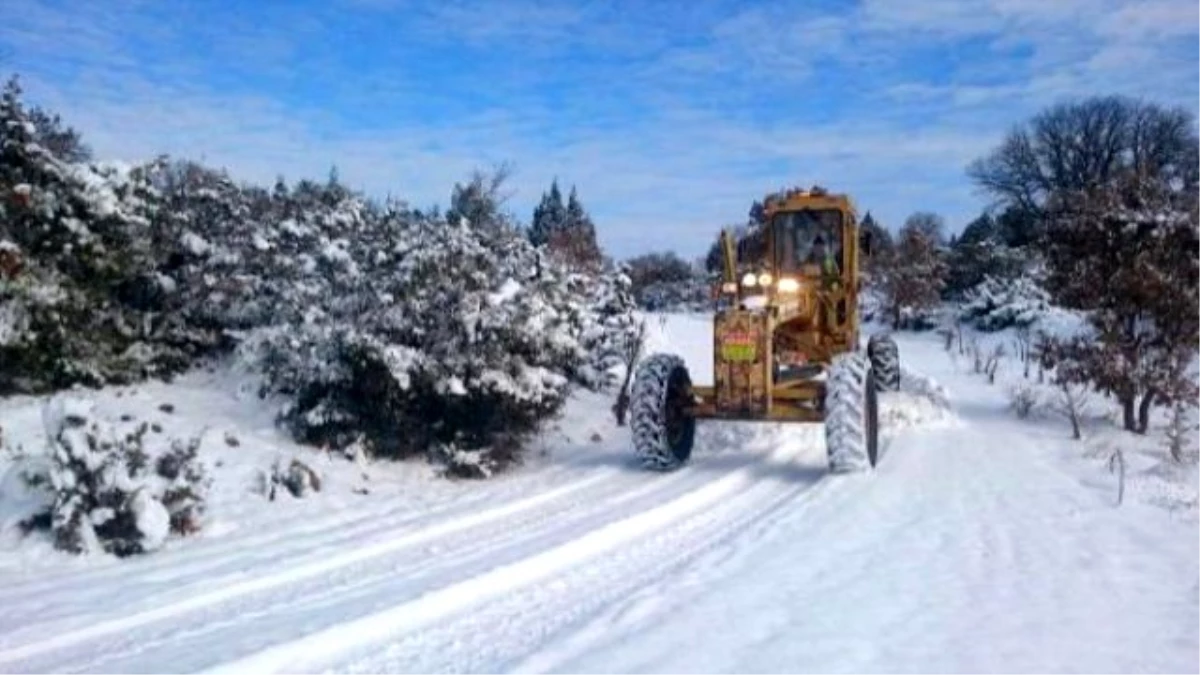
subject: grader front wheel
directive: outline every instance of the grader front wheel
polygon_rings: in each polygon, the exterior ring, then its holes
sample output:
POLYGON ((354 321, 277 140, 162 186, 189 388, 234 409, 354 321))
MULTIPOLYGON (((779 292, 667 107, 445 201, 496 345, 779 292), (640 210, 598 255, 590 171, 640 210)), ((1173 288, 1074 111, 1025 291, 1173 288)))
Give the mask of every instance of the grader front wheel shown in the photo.
POLYGON ((694 442, 696 419, 686 410, 690 404, 691 379, 682 358, 667 354, 653 354, 639 364, 632 387, 630 405, 630 420, 635 451, 643 467, 653 470, 666 471, 677 469, 689 460, 694 442))
POLYGON ((897 344, 891 336, 884 333, 871 335, 868 344, 867 351, 878 389, 889 391, 898 391, 900 387, 900 364, 897 344))
POLYGON ((825 405, 825 430, 829 467, 832 472, 839 473, 863 471, 874 467, 878 460, 878 414, 876 380, 869 357, 858 351, 835 356, 828 372, 825 405))

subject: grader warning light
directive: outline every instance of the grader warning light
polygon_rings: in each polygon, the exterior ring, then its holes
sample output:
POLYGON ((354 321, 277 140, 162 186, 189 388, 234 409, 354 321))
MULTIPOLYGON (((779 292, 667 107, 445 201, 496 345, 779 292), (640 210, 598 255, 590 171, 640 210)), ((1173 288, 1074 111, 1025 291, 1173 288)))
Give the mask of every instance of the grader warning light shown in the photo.
POLYGON ((857 471, 874 467, 878 460, 878 389, 899 389, 898 351, 893 340, 885 334, 870 337, 865 350, 859 347, 860 234, 851 198, 816 187, 809 190, 794 189, 765 199, 765 224, 736 246, 729 231, 722 232, 723 276, 720 288, 733 302, 715 313, 713 325, 714 385, 694 386, 684 360, 672 354, 653 354, 638 364, 629 409, 634 447, 644 467, 660 470, 677 469, 690 459, 698 419, 752 420, 823 423, 831 472, 857 471))

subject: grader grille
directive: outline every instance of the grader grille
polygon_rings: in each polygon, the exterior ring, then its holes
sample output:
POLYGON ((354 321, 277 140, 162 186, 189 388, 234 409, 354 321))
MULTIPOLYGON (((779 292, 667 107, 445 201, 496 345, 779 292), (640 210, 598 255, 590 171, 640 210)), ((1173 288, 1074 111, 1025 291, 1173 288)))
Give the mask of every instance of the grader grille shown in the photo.
POLYGON ((771 407, 771 388, 770 365, 772 361, 772 344, 769 318, 763 314, 734 310, 718 313, 715 318, 714 335, 714 362, 715 406, 720 416, 763 417, 769 415, 771 407))

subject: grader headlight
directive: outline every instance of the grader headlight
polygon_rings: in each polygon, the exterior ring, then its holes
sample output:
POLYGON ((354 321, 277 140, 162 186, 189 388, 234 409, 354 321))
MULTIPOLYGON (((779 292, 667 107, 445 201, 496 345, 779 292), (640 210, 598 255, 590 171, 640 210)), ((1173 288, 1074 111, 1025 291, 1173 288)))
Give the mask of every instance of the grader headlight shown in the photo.
POLYGON ((789 278, 783 278, 778 281, 778 290, 782 293, 797 293, 800 289, 800 284, 797 279, 788 277, 789 278))
POLYGON ((773 279, 771 274, 764 272, 758 276, 758 284, 764 287, 769 287, 771 284, 773 279))
POLYGON ((754 287, 758 281, 758 277, 754 274, 749 272, 743 276, 742 281, 742 285, 746 287, 754 287))

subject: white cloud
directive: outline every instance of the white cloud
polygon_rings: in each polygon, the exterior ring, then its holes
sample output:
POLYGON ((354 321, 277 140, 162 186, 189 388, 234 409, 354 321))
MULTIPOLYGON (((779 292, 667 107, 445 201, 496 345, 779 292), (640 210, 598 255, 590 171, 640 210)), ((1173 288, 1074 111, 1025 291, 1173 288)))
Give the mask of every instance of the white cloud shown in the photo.
POLYGON ((62 7, 29 3, 0 30, 0 43, 13 46, 15 64, 25 68, 28 95, 61 113, 101 155, 137 159, 163 152, 205 160, 255 182, 323 176, 334 163, 347 183, 380 196, 390 193, 421 207, 446 201, 452 185, 476 168, 508 160, 516 164, 514 209, 525 219, 552 178, 576 184, 597 222, 602 243, 620 256, 663 247, 699 256, 720 225, 743 220, 751 200, 780 185, 821 183, 848 192, 890 226, 917 208, 943 212, 955 227, 982 205, 964 182, 962 169, 1026 113, 1063 95, 1116 91, 1156 93, 1174 101, 1196 88, 1196 59, 1164 56, 1163 38, 1191 34, 1175 25, 1189 12, 1195 27, 1195 4, 1158 0, 1132 16, 1129 2, 1077 3, 1087 1, 971 0, 926 3, 868 0, 854 11, 834 16, 783 7, 741 9, 717 18, 711 5, 670 17, 656 4, 629 21, 604 4, 565 5, 529 0, 478 5, 460 1, 420 8, 395 0, 345 0, 325 12, 358 12, 356 22, 412 20, 417 33, 397 38, 465 45, 493 64, 536 50, 539 68, 514 67, 459 75, 456 86, 477 85, 487 98, 445 117, 400 110, 388 122, 350 123, 353 111, 420 103, 432 109, 457 104, 463 92, 422 72, 434 63, 351 72, 326 45, 335 39, 319 14, 283 10, 271 25, 248 23, 238 15, 193 8, 186 20, 205 23, 206 57, 183 47, 179 10, 114 0, 99 4, 62 7), (906 59, 916 50, 966 38, 986 44, 962 63, 934 64, 930 79, 909 75, 906 59), (871 105, 834 114, 805 107, 814 94, 865 98, 871 105), (593 49, 603 54, 579 73, 556 61, 556 49, 593 49), (827 67, 844 68, 830 92, 813 90, 811 85, 827 67), (276 93, 300 82, 310 87, 299 103, 276 93), (130 46, 136 43, 158 58, 149 60, 130 46), (274 85, 256 91, 254 77, 274 85), (771 105, 784 114, 762 114, 771 105))
POLYGON ((1145 0, 1136 3, 1128 4, 1101 18, 1096 24, 1098 33, 1121 40, 1197 35, 1200 18, 1200 9, 1196 2, 1177 0, 1145 0))

